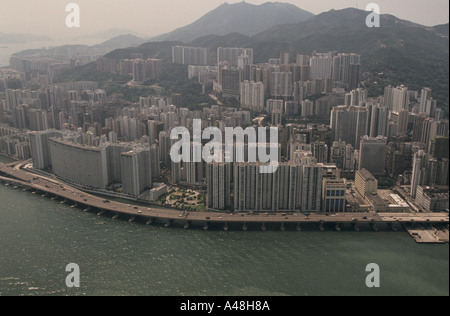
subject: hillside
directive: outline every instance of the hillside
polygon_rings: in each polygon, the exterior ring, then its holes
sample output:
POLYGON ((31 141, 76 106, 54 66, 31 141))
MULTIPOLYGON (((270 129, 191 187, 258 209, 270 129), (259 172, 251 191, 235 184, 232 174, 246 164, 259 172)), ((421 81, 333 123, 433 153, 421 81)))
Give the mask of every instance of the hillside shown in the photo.
POLYGON ((430 54, 430 47, 439 48, 437 55, 448 54, 447 40, 438 36, 436 32, 432 32, 423 26, 406 21, 398 19, 390 15, 381 15, 381 28, 369 28, 365 26, 366 11, 349 8, 337 11, 333 10, 316 16, 305 22, 294 24, 287 24, 276 26, 253 37, 248 45, 259 49, 255 53, 260 60, 275 55, 264 50, 263 43, 268 42, 275 44, 280 49, 296 52, 309 53, 313 51, 323 51, 334 50, 342 52, 354 52, 363 54, 372 54, 387 49, 394 49, 403 55, 413 48, 418 49, 421 54, 430 54))
POLYGON ((99 48, 112 48, 112 50, 123 48, 131 47, 135 47, 144 44, 146 41, 143 39, 134 35, 130 34, 122 35, 120 35, 112 38, 100 44, 94 46, 94 47, 99 48))
MULTIPOLYGON (((283 50, 291 53, 291 61, 293 62, 297 53, 310 54, 315 51, 320 52, 336 51, 349 53, 354 52, 362 55, 363 83, 372 96, 381 95, 386 85, 406 85, 412 90, 419 90, 425 87, 433 88, 433 97, 438 100, 438 106, 443 109, 448 117, 449 107, 449 45, 448 30, 448 24, 432 28, 399 19, 391 15, 381 15, 381 28, 369 28, 364 24, 368 12, 351 8, 342 10, 332 10, 299 23, 278 25, 251 37, 237 33, 225 35, 207 35, 185 43, 192 46, 209 47, 214 51, 218 46, 239 47, 250 47, 254 49, 256 63, 265 62, 270 58, 277 58, 283 50)), ((142 53, 145 58, 160 58, 170 63, 172 46, 182 44, 181 42, 150 42, 138 47, 116 50, 106 56, 113 58, 130 58, 132 53, 142 53)))
POLYGON ((58 58, 64 61, 64 57, 66 62, 72 58, 77 58, 78 54, 83 54, 87 55, 92 54, 106 54, 119 49, 139 46, 145 42, 145 40, 134 35, 129 34, 127 35, 122 35, 115 37, 96 45, 91 46, 85 45, 66 45, 46 48, 44 49, 31 49, 18 52, 13 54, 13 56, 24 57, 31 57, 35 56, 53 58, 58 58))
POLYGON ((223 36, 209 35, 198 38, 192 42, 188 43, 189 46, 198 47, 209 47, 212 51, 216 51, 218 47, 244 47, 248 45, 251 41, 251 37, 238 33, 231 33, 223 36))
POLYGON ((448 37, 449 35, 449 23, 445 24, 439 25, 433 27, 433 29, 437 31, 441 36, 448 37))
POLYGON ((290 4, 274 2, 268 2, 261 5, 255 5, 244 2, 233 4, 225 3, 214 10, 208 13, 193 23, 169 33, 155 37, 153 41, 171 41, 175 40, 187 43, 193 41, 194 39, 208 35, 226 35, 232 33, 240 33, 247 36, 253 36, 275 25, 286 23, 297 23, 306 20, 315 15, 311 13, 303 10, 294 5, 290 4))
POLYGON ((256 62, 262 62, 271 56, 278 56, 280 51, 290 51, 293 57, 300 52, 308 54, 314 51, 324 52, 328 51, 351 52, 362 54, 363 71, 366 83, 373 93, 380 93, 386 84, 405 84, 411 89, 418 90, 425 86, 433 88, 433 96, 438 99, 438 105, 445 110, 448 116, 449 60, 449 39, 438 32, 445 32, 445 26, 441 26, 436 29, 430 28, 399 19, 391 15, 381 15, 381 28, 369 28, 364 24, 368 12, 351 8, 337 11, 333 10, 316 16, 307 21, 296 24, 289 24, 276 26, 253 37, 247 46, 254 48, 256 62))
POLYGON ((122 59, 131 58, 131 54, 142 54, 144 58, 157 58, 169 62, 172 60, 172 47, 177 45, 181 45, 184 43, 177 41, 168 41, 164 42, 151 42, 143 44, 137 47, 132 47, 121 49, 115 50, 104 56, 108 58, 118 59, 122 59))

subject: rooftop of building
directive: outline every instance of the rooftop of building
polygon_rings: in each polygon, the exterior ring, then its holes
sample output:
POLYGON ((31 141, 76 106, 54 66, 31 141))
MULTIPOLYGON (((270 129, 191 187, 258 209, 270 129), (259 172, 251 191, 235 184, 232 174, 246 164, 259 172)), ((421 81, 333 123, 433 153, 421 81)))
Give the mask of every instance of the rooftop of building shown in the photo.
POLYGON ((395 192, 391 190, 378 190, 378 193, 382 199, 383 198, 387 203, 391 204, 388 206, 393 207, 391 206, 405 207, 405 208, 409 207, 409 204, 395 192))
POLYGON ((154 183, 153 186, 154 187, 150 190, 152 191, 156 191, 167 186, 165 183, 154 183))
POLYGON ((419 186, 420 190, 423 191, 423 194, 430 198, 435 199, 446 199, 448 200, 450 195, 449 192, 449 187, 447 186, 419 186))
POLYGON ((325 183, 328 185, 347 185, 347 180, 343 178, 324 178, 323 181, 325 183))
POLYGON ((58 143, 63 145, 72 147, 84 150, 98 152, 105 150, 105 148, 103 147, 91 147, 81 144, 72 142, 68 140, 62 139, 55 137, 50 138, 51 143, 52 142, 58 143))
POLYGON ((372 205, 377 206, 386 206, 389 204, 378 194, 369 194, 365 196, 370 202, 372 205))
POLYGON ((365 182, 366 181, 377 181, 375 177, 366 169, 361 169, 357 171, 357 175, 359 174, 365 182))

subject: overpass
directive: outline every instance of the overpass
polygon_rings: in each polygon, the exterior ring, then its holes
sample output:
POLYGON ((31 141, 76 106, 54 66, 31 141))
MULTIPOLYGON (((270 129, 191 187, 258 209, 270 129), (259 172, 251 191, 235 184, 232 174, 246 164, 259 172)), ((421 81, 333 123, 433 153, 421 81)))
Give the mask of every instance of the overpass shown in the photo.
POLYGON ((379 229, 377 225, 384 224, 395 231, 404 224, 413 225, 417 224, 428 225, 449 225, 448 213, 353 213, 323 214, 311 214, 307 216, 299 212, 277 213, 273 212, 261 213, 253 213, 199 212, 186 212, 170 209, 146 207, 106 200, 100 197, 94 196, 70 186, 60 181, 28 172, 19 168, 13 164, 7 165, 0 163, 0 181, 9 186, 31 190, 35 194, 61 199, 60 203, 67 203, 74 207, 82 208, 86 211, 97 212, 98 216, 109 213, 115 218, 120 216, 129 218, 129 221, 142 220, 149 224, 155 221, 159 221, 167 227, 171 225, 182 226, 187 229, 190 225, 199 226, 206 230, 211 226, 218 227, 228 230, 230 226, 237 227, 247 230, 249 226, 258 227, 265 231, 269 226, 285 230, 288 226, 300 230, 306 226, 313 224, 321 230, 325 230, 325 227, 331 226, 340 231, 344 225, 349 225, 354 229, 358 231, 361 226, 365 225, 375 230, 379 229))

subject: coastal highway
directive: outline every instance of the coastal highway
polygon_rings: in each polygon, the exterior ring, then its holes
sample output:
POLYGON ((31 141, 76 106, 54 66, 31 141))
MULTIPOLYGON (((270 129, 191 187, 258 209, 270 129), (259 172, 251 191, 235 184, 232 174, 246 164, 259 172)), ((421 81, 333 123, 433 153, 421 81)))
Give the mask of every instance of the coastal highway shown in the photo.
POLYGON ((280 224, 295 223, 299 224, 310 223, 329 223, 340 224, 351 223, 355 224, 360 223, 388 223, 392 224, 413 223, 427 223, 434 224, 439 223, 448 224, 448 213, 344 213, 324 215, 312 213, 308 216, 298 212, 278 212, 256 213, 252 214, 248 213, 204 212, 185 212, 172 209, 163 209, 138 206, 112 201, 83 192, 55 179, 51 179, 0 163, 0 179, 4 182, 10 182, 18 186, 27 187, 33 190, 38 190, 40 194, 55 195, 68 203, 75 204, 81 208, 95 209, 99 212, 106 211, 135 218, 140 217, 165 221, 179 221, 189 223, 205 224, 210 223, 250 223, 271 223, 280 224))

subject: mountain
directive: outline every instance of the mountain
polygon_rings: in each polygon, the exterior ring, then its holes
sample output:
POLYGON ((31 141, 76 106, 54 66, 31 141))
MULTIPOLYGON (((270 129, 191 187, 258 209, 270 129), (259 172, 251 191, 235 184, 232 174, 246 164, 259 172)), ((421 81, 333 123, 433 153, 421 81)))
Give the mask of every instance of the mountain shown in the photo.
POLYGON ((253 37, 247 45, 255 50, 255 62, 264 62, 269 58, 279 56, 280 51, 289 51, 293 57, 298 53, 310 54, 315 51, 321 52, 334 51, 361 54, 363 73, 366 85, 372 89, 372 94, 381 93, 384 86, 389 84, 396 85, 403 84, 414 90, 419 90, 424 87, 431 87, 440 107, 448 114, 449 98, 449 38, 445 34, 448 30, 448 24, 432 28, 399 19, 391 15, 380 15, 380 28, 368 28, 365 23, 368 12, 350 8, 342 10, 333 10, 318 15, 306 21, 295 24, 288 24, 275 26, 253 37))
POLYGON ((401 54, 407 54, 411 48, 417 49, 424 54, 432 53, 426 45, 439 46, 439 52, 449 52, 444 47, 448 40, 438 38, 437 33, 424 26, 407 21, 399 19, 391 15, 381 15, 381 28, 368 28, 365 23, 368 12, 356 9, 350 8, 342 10, 333 10, 318 15, 304 22, 293 24, 286 24, 275 26, 253 37, 249 45, 258 48, 259 59, 265 59, 269 56, 274 56, 274 53, 269 53, 264 50, 263 43, 268 42, 275 44, 274 50, 286 50, 296 53, 300 52, 309 54, 314 51, 327 51, 334 50, 342 52, 353 52, 361 54, 375 54, 381 51, 394 50, 401 54))
POLYGON ((30 42, 45 41, 51 41, 52 39, 48 37, 44 36, 40 36, 28 34, 15 34, 17 33, 11 34, 0 33, 0 44, 18 44, 30 42))
MULTIPOLYGON (((254 63, 267 62, 269 58, 278 58, 282 51, 290 52, 292 63, 298 53, 311 54, 315 51, 320 52, 336 51, 346 53, 356 53, 361 55, 363 86, 367 88, 371 96, 383 95, 384 86, 405 84, 411 90, 419 90, 426 86, 433 89, 432 95, 438 102, 438 107, 442 108, 448 118, 449 108, 449 47, 448 24, 434 27, 427 27, 397 18, 391 15, 381 15, 381 28, 368 28, 365 23, 368 12, 350 8, 342 10, 333 10, 314 16, 304 22, 277 25, 253 36, 234 33, 223 35, 207 35, 201 36, 190 42, 184 41, 185 44, 202 47, 209 47, 213 51, 220 46, 254 48, 254 63)), ((106 56, 113 58, 130 58, 132 53, 142 53, 145 58, 161 58, 170 63, 171 58, 171 45, 182 45, 182 42, 150 42, 138 47, 116 50, 106 56)))
POLYGON ((449 23, 445 24, 439 25, 433 27, 433 29, 437 31, 441 36, 448 37, 449 35, 449 23))
POLYGON ((99 44, 91 46, 85 45, 65 45, 46 48, 24 50, 13 54, 13 56, 22 57, 37 57, 35 56, 52 58, 66 56, 66 59, 76 58, 80 54, 101 54, 103 55, 116 50, 125 48, 136 47, 146 42, 147 41, 134 35, 129 34, 127 35, 122 35, 118 36, 99 44))
POLYGON ((196 47, 207 47, 214 51, 219 47, 243 47, 247 45, 251 41, 251 37, 238 33, 231 33, 223 36, 211 35, 207 35, 196 39, 188 44, 189 46, 196 47))
POLYGON ((138 36, 138 34, 130 30, 120 29, 111 29, 104 31, 95 33, 88 35, 83 36, 83 38, 96 39, 100 39, 100 40, 113 38, 127 34, 132 34, 130 35, 138 36))
POLYGON ((166 42, 151 42, 143 44, 137 47, 131 47, 112 51, 105 56, 106 58, 119 59, 124 59, 131 58, 131 54, 142 54, 143 58, 156 58, 161 59, 167 62, 170 62, 172 58, 172 47, 183 44, 182 42, 174 41, 168 41, 166 42))
POLYGON ((111 50, 130 47, 135 47, 141 45, 147 41, 145 40, 132 34, 129 34, 125 35, 120 35, 113 38, 95 46, 96 47, 107 48, 111 48, 111 50))
POLYGON ((226 35, 232 33, 240 33, 244 35, 251 36, 255 35, 277 24, 294 23, 304 21, 315 15, 311 13, 303 10, 292 4, 273 2, 268 2, 261 5, 255 5, 244 2, 233 4, 225 3, 214 10, 208 13, 193 23, 169 33, 155 37, 153 41, 182 41, 186 43, 193 41, 194 39, 208 35, 226 35))

